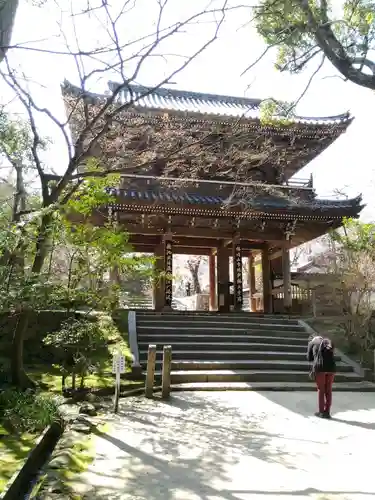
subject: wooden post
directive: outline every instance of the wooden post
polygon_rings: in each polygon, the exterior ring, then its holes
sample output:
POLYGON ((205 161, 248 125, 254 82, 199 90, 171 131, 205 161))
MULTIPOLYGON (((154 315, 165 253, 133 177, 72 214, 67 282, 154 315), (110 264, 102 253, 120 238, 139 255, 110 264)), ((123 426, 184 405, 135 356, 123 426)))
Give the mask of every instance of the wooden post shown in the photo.
POLYGON ((255 270, 254 267, 254 257, 252 253, 252 252, 249 253, 248 262, 248 266, 249 280, 248 278, 249 286, 249 303, 250 311, 252 312, 256 312, 256 299, 254 296, 256 292, 255 270))
POLYGON ((229 258, 228 249, 224 245, 220 245, 217 249, 217 296, 218 312, 229 312, 230 308, 229 283, 229 258))
POLYGON ((240 239, 237 237, 233 239, 232 246, 233 270, 234 297, 234 310, 241 311, 243 304, 243 288, 242 265, 242 256, 240 239))
POLYGON ((164 285, 164 307, 167 309, 172 309, 172 301, 173 297, 172 296, 173 284, 172 280, 173 268, 173 250, 172 241, 171 237, 166 235, 164 241, 164 247, 165 255, 164 259, 165 265, 165 273, 166 273, 164 285))
POLYGON ((145 390, 145 394, 146 398, 152 398, 153 394, 154 377, 155 373, 156 351, 156 345, 149 345, 148 349, 147 368, 146 379, 145 390))
POLYGON ((268 252, 268 245, 262 250, 262 270, 263 292, 263 305, 264 313, 272 313, 272 292, 271 285, 270 264, 268 252))
POLYGON ((209 307, 210 311, 213 311, 217 309, 216 302, 216 259, 215 255, 211 254, 209 256, 209 307))
POLYGON ((164 307, 164 276, 161 275, 164 271, 164 247, 160 244, 155 248, 154 255, 156 259, 154 266, 154 271, 153 296, 153 306, 155 311, 162 311, 164 307))
POLYGON ((291 281, 290 258, 290 253, 288 248, 284 247, 282 249, 282 258, 283 276, 283 280, 284 310, 286 312, 291 312, 292 306, 292 298, 291 281))
POLYGON ((172 352, 172 347, 169 345, 165 345, 163 349, 163 354, 162 377, 162 399, 168 399, 170 395, 171 379, 171 374, 172 352))

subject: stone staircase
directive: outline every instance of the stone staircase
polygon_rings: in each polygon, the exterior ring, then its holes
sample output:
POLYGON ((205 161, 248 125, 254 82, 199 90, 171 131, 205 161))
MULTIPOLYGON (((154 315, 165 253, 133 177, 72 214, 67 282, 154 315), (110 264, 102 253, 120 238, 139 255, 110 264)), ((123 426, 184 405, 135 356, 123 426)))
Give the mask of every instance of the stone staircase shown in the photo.
MULTIPOLYGON (((145 295, 133 295, 129 296, 124 296, 121 300, 121 307, 125 309, 138 310, 153 310, 153 300, 151 296, 145 295)), ((177 298, 172 298, 172 310, 185 310, 187 309, 185 305, 182 301, 177 298)))
MULTIPOLYGON (((148 344, 157 344, 156 376, 160 378, 161 370, 163 345, 172 345, 172 384, 181 390, 192 389, 221 390, 225 389, 294 390, 304 390, 315 389, 314 384, 308 379, 309 365, 306 359, 307 342, 308 334, 305 327, 298 320, 276 315, 258 315, 246 313, 232 313, 228 314, 189 312, 171 312, 157 313, 149 311, 136 312, 137 334, 140 360, 142 367, 146 368, 148 344)), ((354 372, 352 365, 345 362, 338 356, 335 386, 336 390, 373 390, 375 385, 364 381, 362 376, 354 372)))

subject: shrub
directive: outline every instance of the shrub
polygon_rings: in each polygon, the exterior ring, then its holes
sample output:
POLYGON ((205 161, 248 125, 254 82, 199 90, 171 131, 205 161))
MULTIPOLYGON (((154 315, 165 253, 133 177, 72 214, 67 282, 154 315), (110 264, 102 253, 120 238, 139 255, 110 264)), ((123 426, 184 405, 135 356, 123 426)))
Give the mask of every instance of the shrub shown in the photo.
POLYGON ((19 432, 40 432, 47 426, 51 424, 58 419, 58 404, 55 398, 47 395, 37 394, 31 391, 22 392, 15 389, 9 389, 0 392, 0 420, 4 426, 19 432))
POLYGON ((44 343, 51 346, 56 349, 55 359, 61 359, 60 367, 63 377, 63 391, 65 387, 65 379, 67 375, 73 374, 73 388, 75 388, 75 375, 81 376, 81 388, 83 388, 85 379, 88 373, 99 371, 103 362, 109 359, 108 341, 111 333, 108 329, 108 325, 98 321, 93 321, 85 318, 79 319, 71 318, 63 323, 59 331, 49 335, 44 339, 44 343))

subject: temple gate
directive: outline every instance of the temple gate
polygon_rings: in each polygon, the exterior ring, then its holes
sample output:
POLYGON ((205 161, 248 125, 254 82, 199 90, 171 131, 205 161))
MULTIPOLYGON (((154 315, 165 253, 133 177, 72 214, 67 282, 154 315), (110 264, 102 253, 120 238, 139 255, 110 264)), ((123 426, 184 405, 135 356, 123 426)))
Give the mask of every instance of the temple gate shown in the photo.
MULTIPOLYGON (((248 309, 271 313, 274 309, 274 296, 282 296, 284 312, 293 312, 290 249, 340 226, 344 217, 357 217, 362 207, 360 198, 337 200, 318 199, 311 179, 296 179, 295 174, 343 133, 352 120, 348 114, 316 119, 298 117, 287 123, 275 121, 264 125, 259 118, 261 100, 187 92, 163 88, 155 89, 126 84, 119 94, 118 105, 124 106, 121 119, 108 136, 105 145, 98 144, 98 155, 103 162, 110 161, 111 155, 120 154, 128 159, 132 150, 138 162, 130 173, 123 172, 121 186, 109 189, 117 201, 107 208, 108 218, 115 215, 117 221, 130 235, 130 241, 135 251, 153 253, 157 257, 155 272, 163 275, 154 285, 154 307, 159 311, 172 308, 173 254, 195 254, 209 256, 209 287, 210 309, 220 311, 241 310, 244 305, 242 257, 248 257, 248 309), (149 144, 154 144, 154 160, 140 161, 149 144), (261 265, 261 287, 256 288, 254 265, 261 265), (275 274, 282 276, 282 290, 273 288, 275 274), (174 147, 175 154, 165 154, 163 147, 167 142, 174 147), (233 263, 233 282, 230 282, 230 256, 233 263), (120 146, 116 134, 122 137, 120 146)), ((82 122, 80 107, 73 104, 82 97, 82 90, 66 82, 63 93, 67 110, 78 123, 82 122)), ((88 104, 95 106, 107 97, 85 92, 88 104)), ((105 222, 107 216, 101 211, 95 219, 98 224, 105 222)), ((108 85, 111 91, 117 90, 119 85, 112 82, 108 85)))

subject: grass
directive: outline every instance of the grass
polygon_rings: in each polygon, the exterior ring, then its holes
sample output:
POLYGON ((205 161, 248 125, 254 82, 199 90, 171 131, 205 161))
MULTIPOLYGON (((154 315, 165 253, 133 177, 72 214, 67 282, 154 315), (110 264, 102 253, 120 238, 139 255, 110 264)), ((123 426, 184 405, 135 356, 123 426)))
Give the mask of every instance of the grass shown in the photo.
MULTIPOLYGON (((47 367, 44 365, 30 367, 27 371, 28 375, 39 385, 43 388, 43 392, 53 393, 60 396, 62 392, 62 379, 61 374, 58 368, 51 367, 47 367)), ((109 372, 104 373, 90 374, 85 380, 85 387, 92 390, 107 389, 115 388, 115 378, 113 374, 109 372)), ((134 381, 125 379, 121 379, 121 387, 124 388, 129 385, 133 386, 141 386, 145 383, 142 381, 134 381)), ((66 383, 67 388, 71 382, 71 378, 69 376, 66 383)))
POLYGON ((0 424, 0 493, 3 491, 8 482, 16 471, 19 469, 27 457, 33 447, 38 436, 34 434, 26 433, 19 434, 17 435, 8 433, 0 424))

